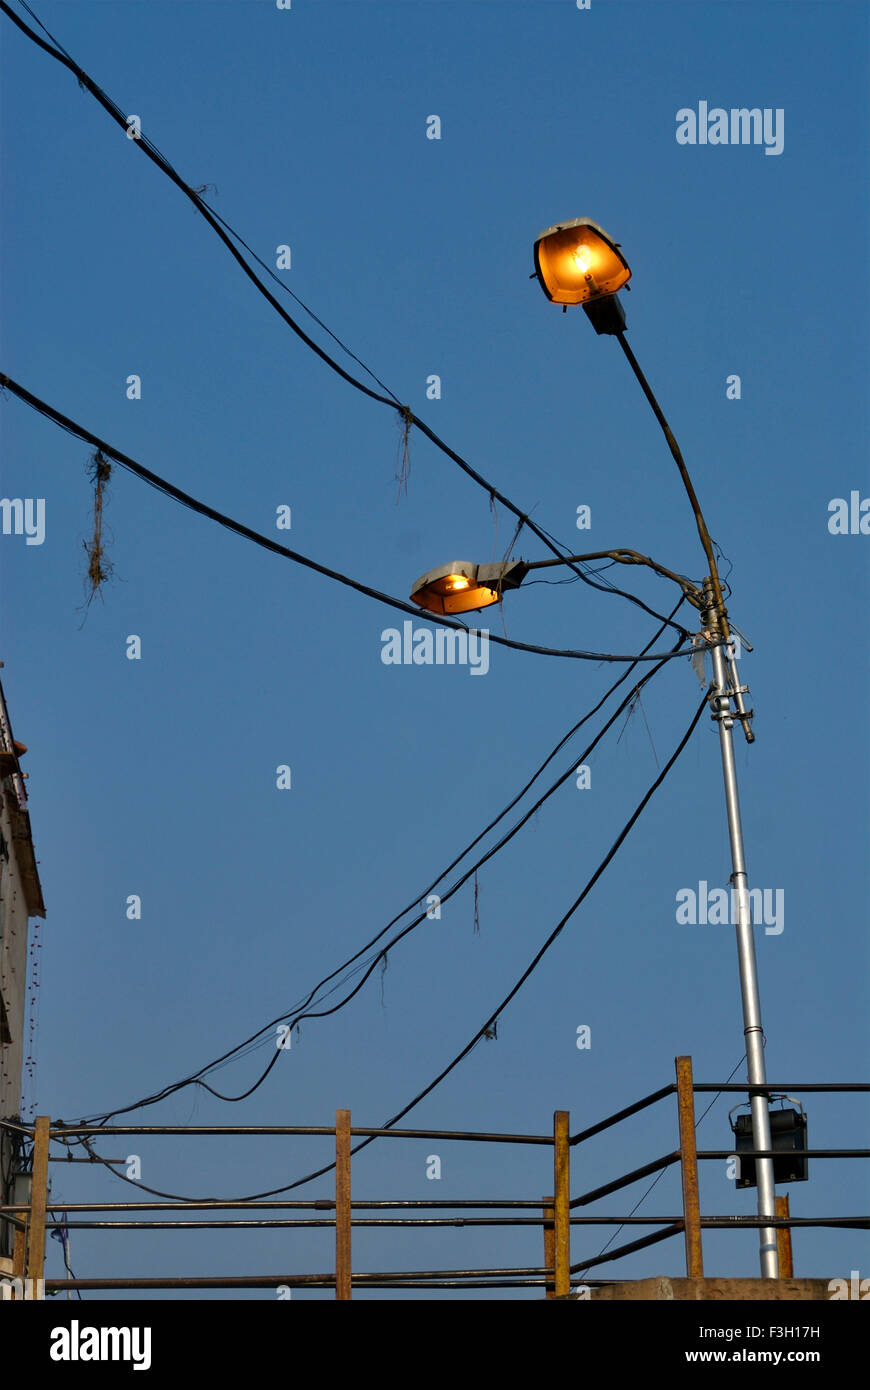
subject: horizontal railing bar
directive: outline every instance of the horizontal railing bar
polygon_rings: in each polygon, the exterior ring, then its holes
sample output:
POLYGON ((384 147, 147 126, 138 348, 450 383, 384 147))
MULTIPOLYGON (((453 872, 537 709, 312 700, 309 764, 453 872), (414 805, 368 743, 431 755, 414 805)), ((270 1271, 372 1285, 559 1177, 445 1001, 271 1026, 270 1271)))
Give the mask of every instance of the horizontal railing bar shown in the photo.
MULTIPOLYGON (((515 1279, 429 1281, 405 1280, 390 1282, 378 1279, 366 1282, 365 1289, 398 1290, 441 1290, 476 1289, 545 1288, 551 1280, 544 1278, 523 1278, 515 1279)), ((45 1280, 44 1285, 45 1291, 53 1294, 77 1289, 83 1286, 71 1280, 45 1280)), ((295 1282, 291 1279, 282 1281, 285 1287, 296 1288, 304 1287, 335 1288, 334 1277, 332 1282, 312 1285, 295 1282)), ((269 1283, 261 1287, 272 1288, 273 1284, 269 1283)), ((231 1288, 237 1287, 232 1283, 231 1288)))
POLYGON ((619 1247, 606 1254, 602 1254, 591 1259, 571 1266, 570 1271, 572 1276, 577 1272, 605 1263, 610 1262, 658 1243, 682 1231, 684 1223, 681 1219, 670 1227, 619 1247))
MULTIPOLYGON (((318 1136, 334 1135, 334 1128, 326 1126, 293 1127, 278 1126, 113 1126, 63 1124, 52 1125, 52 1135, 148 1134, 318 1136)), ((797 1091, 819 1093, 870 1093, 870 1083, 774 1082, 757 1083, 741 1082, 709 1083, 693 1082, 693 1092, 749 1093, 768 1094, 776 1092, 797 1091)), ((552 1136, 482 1132, 381 1129, 354 1129, 351 1134, 367 1137, 441 1138, 479 1142, 503 1142, 552 1144, 552 1136)), ((671 1083, 570 1138, 571 1145, 577 1144, 675 1092, 675 1085, 671 1083)), ((8 1119, 0 1119, 0 1127, 27 1134, 33 1134, 34 1125, 8 1119)))
POLYGON ((666 1086, 601 1121, 585 1130, 579 1132, 569 1139, 569 1144, 573 1146, 601 1132, 675 1092, 677 1087, 671 1083, 666 1086))
POLYGON ((571 1208, 588 1204, 671 1165, 680 1160, 680 1151, 678 1150, 664 1156, 600 1187, 573 1199, 570 1203, 571 1208))
MULTIPOLYGON (((47 1204, 46 1213, 126 1212, 135 1211, 148 1212, 210 1210, 335 1210, 336 1202, 330 1199, 318 1199, 306 1201, 249 1201, 233 1200, 121 1203, 65 1203, 47 1204)), ((354 1210, 449 1210, 508 1209, 541 1210, 543 1203, 539 1200, 487 1200, 460 1199, 453 1201, 445 1199, 431 1200, 396 1200, 376 1201, 353 1200, 350 1205, 354 1210)), ((30 1209, 27 1204, 0 1206, 0 1213, 27 1213, 30 1209)))
MULTIPOLYGON (((66 1230, 87 1229, 140 1230, 232 1229, 335 1228, 335 1219, 290 1219, 275 1218, 260 1220, 235 1219, 204 1221, 69 1221, 64 1224, 66 1230)), ((354 1218, 351 1223, 353 1227, 509 1227, 518 1226, 540 1228, 545 1222, 543 1215, 539 1218, 514 1217, 402 1218, 354 1218)), ((682 1217, 626 1217, 622 1216, 606 1217, 570 1217, 570 1224, 578 1226, 617 1225, 663 1225, 682 1220, 682 1217)))
MULTIPOLYGON (((335 1219, 291 1219, 194 1221, 80 1221, 64 1223, 67 1230, 82 1229, 154 1230, 310 1228, 315 1229, 325 1228, 335 1229, 335 1219)), ((544 1219, 526 1218, 360 1218, 351 1220, 351 1227, 447 1227, 488 1226, 496 1227, 525 1226, 541 1227, 544 1219)))
POLYGON ((784 1218, 749 1216, 701 1217, 701 1227, 724 1229, 735 1227, 775 1227, 779 1228, 810 1227, 861 1229, 870 1229, 870 1217, 818 1217, 802 1218, 792 1217, 784 1218))
POLYGON ((76 1157, 66 1152, 58 1154, 50 1154, 49 1162, 54 1163, 77 1164, 93 1164, 97 1162, 113 1166, 123 1166, 128 1162, 126 1157, 111 1159, 101 1155, 98 1161, 93 1156, 83 1157, 76 1157))
POLYGON ((835 1093, 850 1092, 861 1093, 870 1091, 870 1083, 748 1083, 701 1083, 695 1082, 692 1090, 696 1092, 745 1092, 749 1090, 761 1093, 796 1091, 811 1092, 830 1092, 835 1093))
MULTIPOLYGON (((335 1273, 307 1275, 259 1275, 126 1277, 45 1280, 45 1288, 53 1290, 73 1289, 88 1290, 112 1289, 211 1288, 274 1288, 278 1286, 299 1287, 314 1286, 335 1287, 335 1273)), ((362 1273, 353 1273, 352 1278, 354 1286, 364 1287, 376 1281, 389 1281, 399 1286, 407 1280, 427 1281, 442 1279, 489 1278, 496 1279, 532 1277, 543 1282, 552 1277, 552 1272, 542 1266, 512 1269, 484 1269, 362 1273)))
MULTIPOLYGON (((363 1287, 367 1289, 461 1289, 472 1288, 485 1289, 539 1287, 546 1287, 548 1282, 547 1278, 522 1278, 514 1280, 503 1279, 499 1280, 469 1280, 427 1281, 403 1280, 396 1282, 384 1282, 380 1280, 367 1281, 363 1287)), ((359 1288, 354 1277, 353 1284, 359 1288)))
MULTIPOLYGON (((514 1280, 474 1280, 428 1281, 402 1280, 398 1282, 384 1282, 380 1280, 367 1281, 363 1287, 369 1289, 403 1290, 408 1289, 462 1289, 475 1288, 479 1289, 520 1288, 532 1287, 545 1288, 550 1281, 545 1278, 523 1278, 514 1280)), ((359 1287, 353 1279, 354 1286, 359 1287)))
MULTIPOLYGON (((56 1124, 51 1126, 51 1138, 74 1135, 98 1137, 120 1135, 157 1136, 292 1137, 336 1137, 334 1126, 143 1126, 97 1126, 56 1124)), ((362 1137, 453 1140, 457 1141, 553 1145, 553 1136, 543 1135, 463 1131, 354 1127, 350 1129, 351 1136, 362 1137)))
POLYGON ((697 1159, 714 1159, 771 1157, 784 1159, 793 1157, 822 1158, 870 1158, 870 1149, 797 1149, 767 1150, 745 1149, 741 1147, 738 1151, 735 1147, 729 1150, 697 1150, 697 1159))
MULTIPOLYGON (((433 1289, 545 1287, 553 1279, 535 1278, 476 1280, 461 1280, 429 1281, 401 1280, 397 1282, 386 1282, 377 1277, 365 1282, 365 1288, 384 1289, 433 1289)), ((77 1288, 81 1286, 76 1280, 44 1280, 45 1291, 53 1293, 77 1288)), ((585 1280, 586 1285, 592 1288, 610 1287, 614 1280, 585 1280)), ((307 1287, 289 1278, 282 1281, 287 1287, 307 1287)), ((316 1287, 334 1287, 334 1275, 331 1284, 316 1285, 316 1287)), ((272 1288, 271 1282, 263 1287, 272 1288)))
MULTIPOLYGON (((316 1228, 334 1229, 335 1221, 327 1219, 279 1219, 251 1220, 230 1220, 198 1221, 74 1221, 65 1223, 66 1229, 142 1230, 316 1228)), ((727 1215, 701 1217, 701 1225, 712 1229, 719 1228, 769 1226, 780 1228, 803 1227, 870 1229, 870 1216, 768 1217, 727 1215)), ((544 1218, 415 1218, 356 1219, 351 1222, 354 1227, 449 1227, 481 1226, 504 1227, 520 1226, 539 1228, 544 1222, 544 1218)), ((682 1216, 602 1216, 570 1217, 570 1225, 580 1227, 615 1225, 664 1226, 682 1222, 682 1216)))

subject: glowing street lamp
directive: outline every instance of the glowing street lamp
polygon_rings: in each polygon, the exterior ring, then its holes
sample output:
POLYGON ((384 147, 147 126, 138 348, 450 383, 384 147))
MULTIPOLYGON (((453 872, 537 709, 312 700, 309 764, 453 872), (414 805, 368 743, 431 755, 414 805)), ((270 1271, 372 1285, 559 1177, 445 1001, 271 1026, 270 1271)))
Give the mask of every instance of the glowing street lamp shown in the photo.
POLYGON ((564 565, 571 565, 606 559, 622 564, 645 565, 679 585, 688 601, 699 611, 707 607, 703 591, 694 583, 637 551, 624 548, 563 557, 541 561, 514 560, 480 565, 465 561, 455 561, 427 572, 415 582, 410 598, 422 608, 439 615, 475 611, 501 601, 503 592, 518 588, 530 571, 564 565))
POLYGON ((502 590, 518 587, 529 568, 521 562, 503 562, 480 565, 465 561, 455 561, 425 573, 415 583, 409 598, 422 608, 441 616, 480 610, 501 601, 502 590))
POLYGON ((535 267, 539 282, 548 299, 563 306, 563 312, 570 305, 581 304, 598 333, 617 333, 626 327, 624 313, 616 294, 630 279, 631 271, 619 246, 600 225, 588 218, 578 218, 549 228, 538 237, 534 246, 535 267))

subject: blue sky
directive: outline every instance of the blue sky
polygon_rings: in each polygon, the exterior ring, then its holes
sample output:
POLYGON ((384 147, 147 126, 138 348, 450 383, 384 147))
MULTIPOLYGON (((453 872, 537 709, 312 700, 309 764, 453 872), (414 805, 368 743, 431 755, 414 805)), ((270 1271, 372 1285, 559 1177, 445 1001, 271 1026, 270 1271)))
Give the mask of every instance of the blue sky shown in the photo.
MULTIPOLYGON (((269 264, 290 245, 286 283, 447 442, 561 541, 584 551, 630 546, 699 579, 704 561, 675 466, 616 343, 548 304, 530 275, 534 237, 555 221, 591 215, 621 242, 634 274, 625 301, 630 341, 680 441, 733 589, 729 612, 754 646, 741 666, 756 712, 756 744, 737 743, 750 884, 785 892, 784 931, 756 934, 770 1080, 862 1080, 867 1056, 867 536, 829 533, 829 501, 868 495, 867 8, 859 3, 505 3, 296 3, 286 12, 265 0, 39 0, 40 19, 176 165, 269 264), (675 113, 699 104, 783 110, 785 147, 678 145, 675 113), (741 399, 726 399, 728 375, 741 376, 741 399)), ((35 1111, 69 1119, 126 1104, 193 1071, 286 1009, 427 887, 618 675, 618 669, 491 647, 489 671, 382 663, 382 633, 401 616, 230 535, 114 469, 104 516, 114 579, 85 611, 83 544, 92 521, 87 449, 9 396, 3 401, 3 496, 45 498, 45 543, 2 536, 4 684, 17 738, 28 744, 30 807, 46 902, 35 1111), (141 921, 125 918, 128 895, 142 896, 141 921), (126 659, 129 635, 141 637, 142 660, 126 659), (287 764, 293 788, 277 790, 276 767, 287 764)), ((448 560, 501 558, 514 521, 417 432, 406 496, 396 497, 397 417, 344 384, 282 324, 186 200, 65 71, 3 19, 3 372, 178 486, 324 563, 404 599, 418 574, 448 560), (292 507, 292 531, 275 530, 278 506, 292 507)), ((725 1081, 743 1054, 733 929, 676 923, 675 894, 730 873, 717 736, 707 718, 598 886, 487 1040, 405 1122, 418 1127, 547 1132, 559 1107, 577 1130, 672 1080, 675 1054, 692 1054, 698 1081, 725 1081)), ((331 1124, 338 1106, 377 1126, 425 1086, 479 1028, 579 892, 693 717, 701 686, 682 659, 650 682, 640 711, 615 726, 590 759, 591 788, 568 782, 479 876, 479 935, 470 883, 400 947, 343 1013, 308 1023, 253 1098, 231 1107, 190 1089, 142 1115, 145 1123, 331 1124)), ((539 1197, 551 1188, 546 1151, 385 1141, 354 1161, 355 1197, 539 1197), (428 1153, 442 1157, 441 1182, 425 1178, 428 1153)), ((328 1233, 144 1235, 74 1232, 70 1257, 77 1274, 329 1269, 328 1233)), ((329 1141, 116 1140, 102 1144, 109 1158, 141 1152, 145 1183, 188 1195, 236 1195, 289 1182, 325 1160, 329 1141)), ((487 619, 493 632, 537 644, 629 654, 651 640, 655 622, 620 599, 571 584, 523 588, 487 619)), ((538 1233, 355 1234, 359 1269, 539 1264, 538 1233)), ((577 1192, 674 1148, 677 1117, 670 1101, 575 1154, 577 1192)), ((867 1208, 860 1164, 814 1162, 810 1182, 790 1189, 794 1215, 857 1213, 867 1208)), ((835 1277, 868 1265, 866 1233, 806 1230, 795 1235, 796 1273, 835 1277)), ((863 1100, 807 1096, 812 1146, 867 1146, 863 1100)), ((54 1169, 55 1200, 129 1200, 132 1191, 103 1172, 54 1169)), ((754 1233, 706 1235, 709 1272, 755 1274, 754 1233)), ((755 1192, 735 1192, 718 1160, 701 1173, 705 1211, 752 1213, 755 1192)), ((602 1270, 604 1277, 684 1272, 678 1238, 602 1270)), ((674 601, 664 580, 627 570, 617 579, 665 612, 674 601)), ((270 1057, 271 1040, 216 1079, 243 1091, 270 1057)), ((725 1097, 698 1129, 702 1147, 730 1146, 725 1097)), ((672 1170, 640 1211, 677 1212, 680 1180, 672 1170)), ((596 1255, 605 1234, 574 1230, 573 1258, 596 1255)), ((593 1213, 627 1211, 644 1187, 595 1206, 593 1213)), ((547 771, 554 777, 585 747, 580 734, 547 771)), ((544 559, 544 547, 526 530, 514 553, 544 559)))

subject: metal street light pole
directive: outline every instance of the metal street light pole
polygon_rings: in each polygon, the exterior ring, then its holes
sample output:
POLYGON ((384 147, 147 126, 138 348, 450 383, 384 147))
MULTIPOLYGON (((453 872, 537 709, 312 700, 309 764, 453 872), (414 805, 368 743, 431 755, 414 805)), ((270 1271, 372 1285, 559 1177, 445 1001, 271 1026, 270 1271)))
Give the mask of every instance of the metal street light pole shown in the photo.
MULTIPOLYGON (((752 1092, 751 1086, 766 1084, 763 1032, 754 937, 749 899, 732 732, 734 717, 731 706, 733 687, 729 687, 718 616, 710 580, 704 580, 704 589, 710 602, 704 616, 706 627, 714 644, 711 648, 714 677, 710 700, 714 719, 718 725, 732 861, 731 888, 737 911, 736 931, 752 1124, 753 1147, 770 1152, 772 1146, 767 1092, 752 1092)), ((773 1159, 755 1159, 758 1216, 762 1218, 776 1217, 773 1159)), ((762 1276, 770 1278, 780 1277, 775 1227, 761 1227, 760 1232, 760 1259, 762 1276)), ((736 661, 729 662, 736 686, 736 661)))
MULTIPOLYGON (((740 685, 735 657, 724 650, 731 634, 711 539, 681 451, 650 386, 625 339, 624 330, 615 335, 663 431, 689 497, 710 571, 703 584, 706 601, 704 621, 711 645, 713 676, 710 698, 713 719, 718 724, 732 862, 731 889, 737 909, 736 934, 752 1124, 753 1148, 770 1152, 772 1148, 768 1096, 750 1089, 766 1082, 763 1033, 755 946, 744 853, 732 733, 734 719, 740 719, 748 742, 755 740, 750 726, 751 712, 746 709, 743 697, 748 689, 740 685)), ((755 1159, 758 1216, 762 1218, 776 1217, 773 1158, 755 1159)), ((775 1227, 760 1227, 760 1265, 763 1278, 779 1278, 779 1267, 775 1227)))
MULTIPOLYGON (((768 1095, 751 1091, 751 1086, 765 1083, 764 1042, 754 938, 748 890, 732 734, 734 719, 740 719, 748 742, 754 739, 743 698, 747 687, 741 687, 735 658, 729 654, 726 667, 725 647, 730 631, 711 539, 681 451, 659 405, 621 331, 615 334, 662 428, 689 497, 709 567, 709 577, 703 581, 706 600, 705 627, 710 639, 714 678, 710 698, 712 716, 719 729, 732 864, 731 885, 737 908, 736 930, 754 1149, 772 1150, 768 1095)), ((755 1159, 758 1215, 762 1218, 776 1217, 773 1158, 755 1159)), ((775 1228, 760 1227, 760 1262, 762 1277, 779 1278, 779 1270, 775 1228)))

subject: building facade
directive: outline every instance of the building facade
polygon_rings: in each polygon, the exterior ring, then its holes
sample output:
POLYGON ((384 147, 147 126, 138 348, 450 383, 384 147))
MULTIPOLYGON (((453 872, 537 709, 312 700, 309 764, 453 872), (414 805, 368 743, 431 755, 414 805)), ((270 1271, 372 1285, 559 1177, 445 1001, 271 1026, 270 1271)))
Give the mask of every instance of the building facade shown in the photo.
MULTIPOLYGON (((20 1116, 24 1064, 29 1025, 27 1003, 29 920, 46 916, 33 843, 21 760, 28 749, 14 739, 3 689, 0 684, 0 1119, 15 1120, 20 1116)), ((20 1154, 20 1144, 14 1134, 6 1130, 0 1131, 0 1196, 4 1205, 12 1200, 12 1179, 20 1154)), ((10 1256, 13 1231, 8 1222, 0 1220, 0 1258, 10 1256)))

